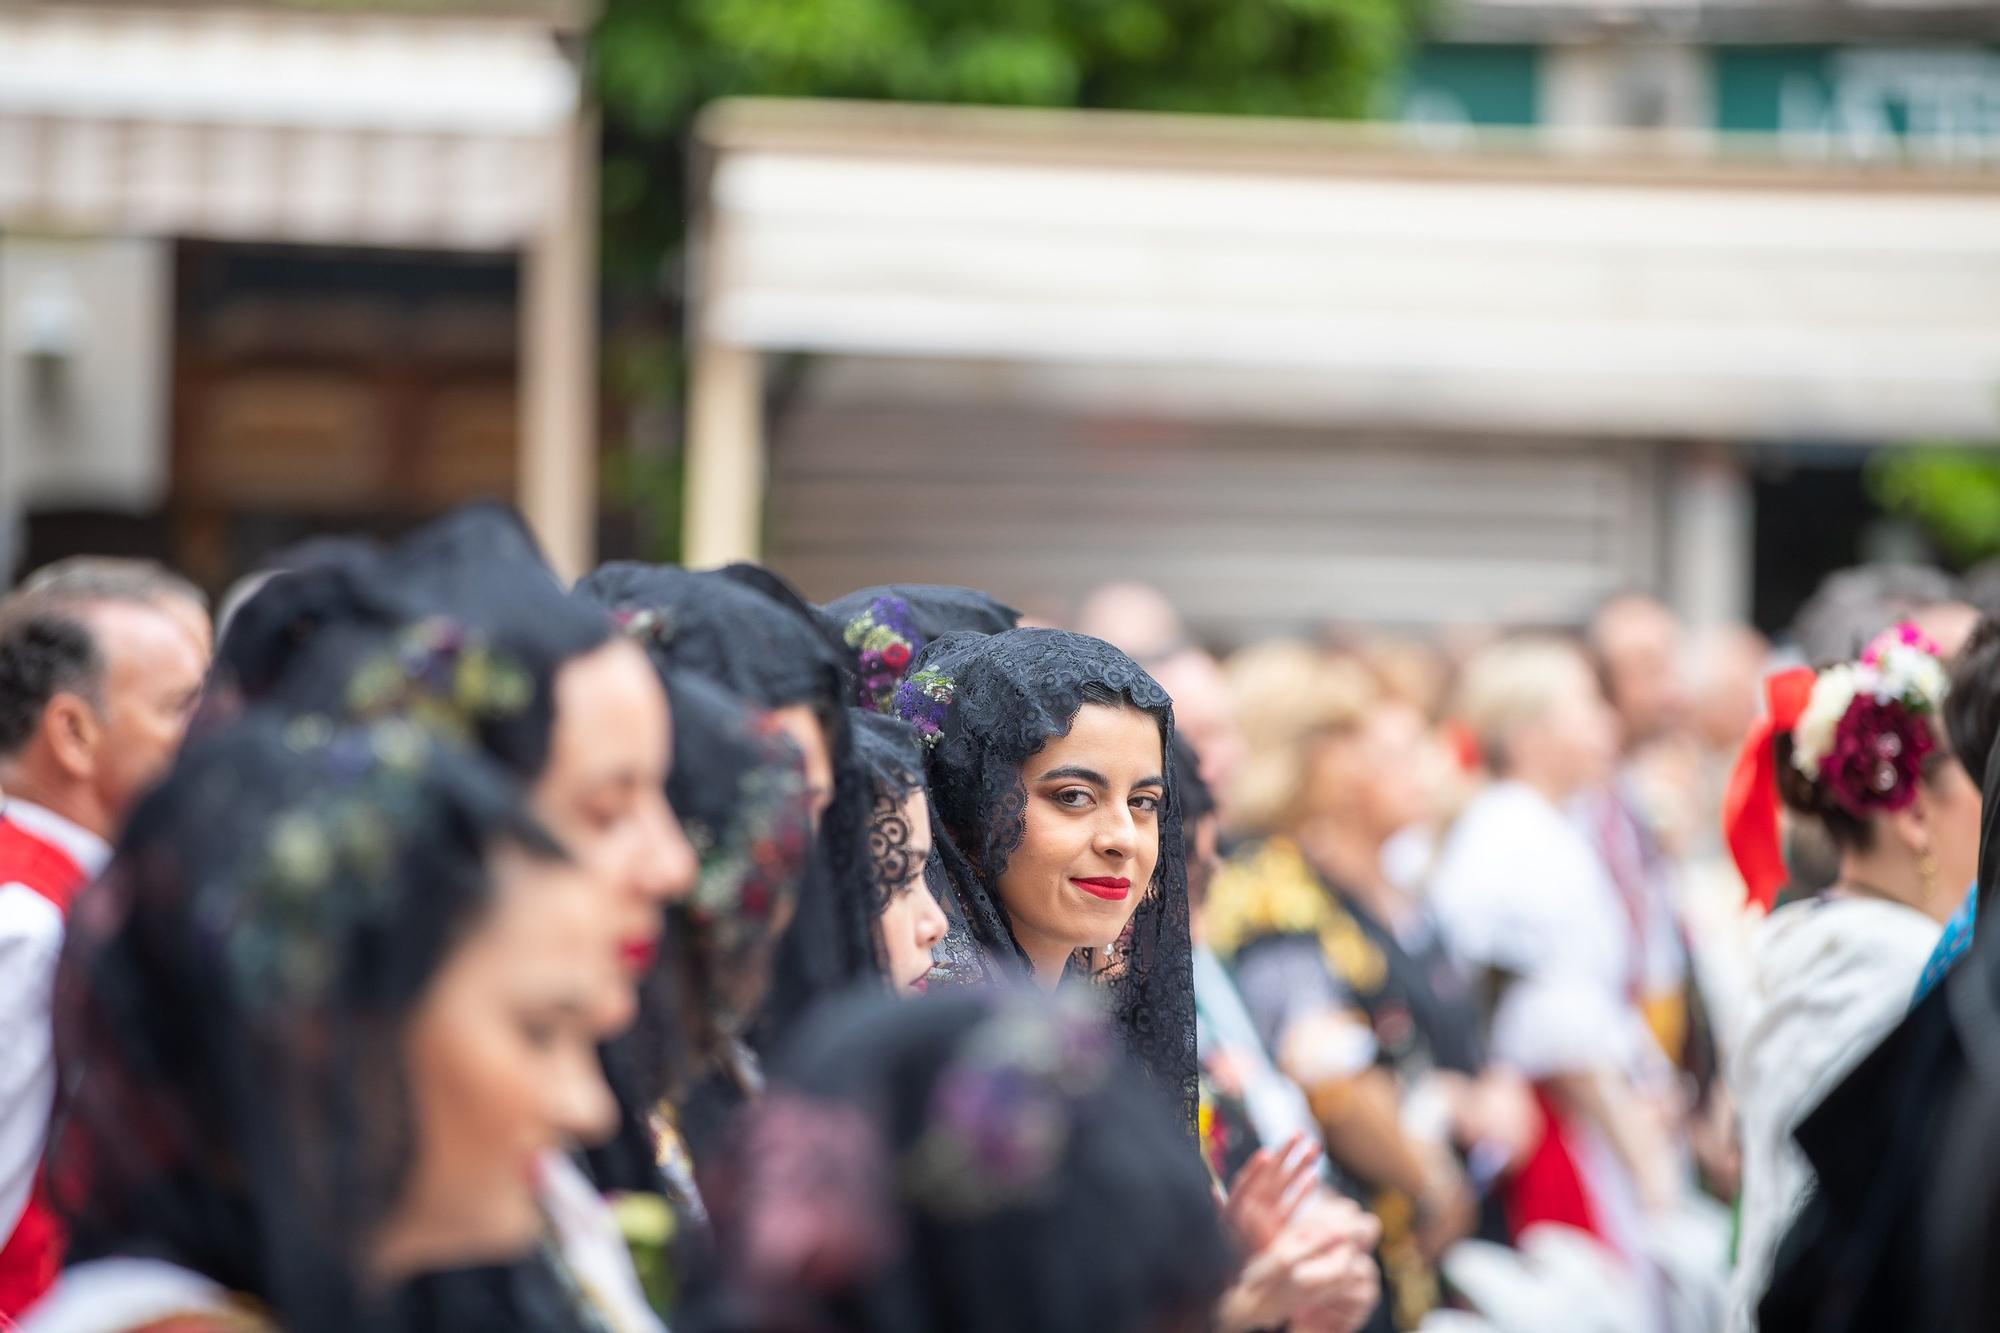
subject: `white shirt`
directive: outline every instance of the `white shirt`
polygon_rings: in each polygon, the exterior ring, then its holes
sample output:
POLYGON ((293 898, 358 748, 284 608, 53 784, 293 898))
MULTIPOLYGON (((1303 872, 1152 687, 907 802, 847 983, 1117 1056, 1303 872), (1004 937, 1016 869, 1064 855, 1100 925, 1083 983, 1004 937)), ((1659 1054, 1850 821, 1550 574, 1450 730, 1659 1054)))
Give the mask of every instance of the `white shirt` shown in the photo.
POLYGON ((1743 1169, 1737 1269, 1731 1281, 1729 1328, 1737 1333, 1755 1328, 1755 1306, 1762 1297, 1776 1250, 1812 1180, 1811 1167, 1791 1136, 1798 1123, 1870 1052, 1907 1012, 1910 994, 1941 933, 1941 924, 1916 910, 1879 899, 1834 896, 1782 906, 1761 925, 1755 942, 1746 1025, 1728 1071, 1739 1106, 1743 1169))
POLYGON ((1631 997, 1634 964, 1631 922, 1615 884, 1594 848, 1566 815, 1541 794, 1519 782, 1498 782, 1479 795, 1456 821, 1445 841, 1431 885, 1432 909, 1453 955, 1475 968, 1494 967, 1515 975, 1493 1017, 1492 1049, 1495 1059, 1532 1078, 1604 1069, 1635 1072, 1663 1060, 1631 997))
POLYGON ((214 1282, 187 1269, 156 1259, 116 1257, 86 1262, 64 1271, 52 1289, 29 1311, 20 1325, 21 1333, 122 1333, 176 1316, 227 1313, 232 1309, 228 1293, 214 1282))
MULTIPOLYGON (((42 895, 17 882, 0 884, 0 1246, 10 1237, 33 1190, 55 1093, 50 998, 64 933, 63 913, 42 895)), ((95 878, 109 861, 112 848, 101 838, 48 809, 17 798, 8 798, 0 814, 28 833, 59 848, 90 878, 95 878)))
POLYGON ((550 1152, 544 1159, 541 1200, 563 1260, 596 1314, 616 1333, 667 1333, 664 1326, 648 1304, 629 1251, 612 1210, 593 1185, 565 1155, 550 1152))

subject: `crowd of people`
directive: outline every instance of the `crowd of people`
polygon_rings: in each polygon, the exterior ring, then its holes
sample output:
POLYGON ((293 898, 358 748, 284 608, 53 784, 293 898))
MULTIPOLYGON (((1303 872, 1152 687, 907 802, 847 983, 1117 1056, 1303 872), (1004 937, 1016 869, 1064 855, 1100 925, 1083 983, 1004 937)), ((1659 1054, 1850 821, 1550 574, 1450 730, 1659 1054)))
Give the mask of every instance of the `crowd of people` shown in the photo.
POLYGON ((815 606, 768 569, 608 564, 566 588, 510 510, 474 506, 391 543, 326 539, 282 553, 211 609, 201 590, 149 562, 78 557, 35 572, 0 604, 0 1323, 43 1333, 1075 1331, 1633 1333, 1983 1327, 2000 1213, 2000 1158, 1978 1140, 2000 1092, 2000 947, 1974 930, 1980 890, 2000 873, 1981 837, 2000 774, 2000 630, 1935 571, 1869 568, 1833 576, 1776 648, 1744 626, 1690 632, 1651 596, 1614 597, 1578 632, 1495 630, 1424 639, 1339 628, 1210 654, 1156 590, 1110 584, 1049 625, 969 588, 885 585, 815 606))

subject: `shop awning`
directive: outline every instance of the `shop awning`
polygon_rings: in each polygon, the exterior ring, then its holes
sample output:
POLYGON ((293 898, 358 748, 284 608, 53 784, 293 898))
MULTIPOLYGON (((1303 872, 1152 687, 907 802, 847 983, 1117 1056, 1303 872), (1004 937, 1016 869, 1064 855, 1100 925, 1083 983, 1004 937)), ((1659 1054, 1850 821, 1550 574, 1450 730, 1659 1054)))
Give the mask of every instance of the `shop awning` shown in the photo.
POLYGON ((713 346, 1094 367, 1162 410, 1458 429, 1747 440, 2000 438, 2000 173, 1814 167, 1730 158, 1701 143, 1600 145, 1587 155, 1528 141, 1439 152, 1400 137, 1312 124, 743 102, 719 109, 704 126, 711 162, 699 332, 713 346))
POLYGON ((545 225, 552 201, 560 199, 561 144, 578 111, 578 74, 546 24, 445 16, 410 18, 341 13, 43 5, 0 9, 0 228, 472 249, 513 249, 545 225))

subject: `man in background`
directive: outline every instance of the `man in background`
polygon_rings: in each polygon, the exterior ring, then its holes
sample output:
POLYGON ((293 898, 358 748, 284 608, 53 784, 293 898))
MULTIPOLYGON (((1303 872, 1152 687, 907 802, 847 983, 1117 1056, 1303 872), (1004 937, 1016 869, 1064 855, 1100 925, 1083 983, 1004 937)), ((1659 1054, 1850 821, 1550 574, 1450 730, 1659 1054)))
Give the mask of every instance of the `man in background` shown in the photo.
POLYGON ((40 576, 0 605, 0 909, 0 1238, 0 1318, 17 1317, 47 1289, 61 1265, 63 1237, 41 1191, 39 1164, 55 1093, 51 1023, 51 987, 71 901, 110 858, 111 843, 134 803, 169 766, 201 690, 207 659, 206 614, 183 583, 151 567, 120 562, 75 562, 40 576))

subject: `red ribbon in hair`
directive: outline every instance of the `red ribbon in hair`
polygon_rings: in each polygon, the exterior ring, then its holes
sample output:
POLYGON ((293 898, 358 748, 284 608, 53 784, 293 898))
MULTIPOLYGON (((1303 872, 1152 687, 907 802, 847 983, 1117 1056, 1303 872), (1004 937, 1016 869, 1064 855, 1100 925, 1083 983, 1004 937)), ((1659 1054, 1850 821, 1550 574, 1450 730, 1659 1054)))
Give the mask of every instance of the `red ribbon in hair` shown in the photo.
POLYGON ((1766 710, 1747 735, 1731 773, 1723 802, 1723 833, 1746 887, 1746 901, 1759 903, 1768 913, 1788 876, 1779 839, 1779 800, 1776 782, 1774 739, 1794 729, 1808 702, 1816 675, 1810 668, 1798 667, 1771 675, 1764 682, 1766 710))

